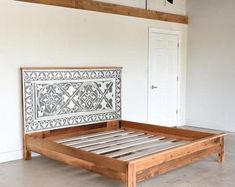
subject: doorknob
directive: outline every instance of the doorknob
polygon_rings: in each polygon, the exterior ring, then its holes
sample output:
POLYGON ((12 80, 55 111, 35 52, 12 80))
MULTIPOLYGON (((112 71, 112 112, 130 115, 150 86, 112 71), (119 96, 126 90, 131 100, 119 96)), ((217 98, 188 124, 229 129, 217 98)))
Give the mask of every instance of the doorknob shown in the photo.
POLYGON ((152 84, 151 89, 157 89, 158 87, 153 85, 152 84))

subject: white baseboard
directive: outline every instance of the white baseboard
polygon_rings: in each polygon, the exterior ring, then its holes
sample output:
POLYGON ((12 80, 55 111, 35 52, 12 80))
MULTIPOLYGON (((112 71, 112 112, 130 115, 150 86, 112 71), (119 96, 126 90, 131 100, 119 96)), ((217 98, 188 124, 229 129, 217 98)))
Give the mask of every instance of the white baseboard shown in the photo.
POLYGON ((16 160, 22 159, 23 157, 23 151, 21 150, 17 150, 15 151, 3 152, 1 153, 0 151, 0 163, 11 161, 16 160))
MULTIPOLYGON (((4 152, 1 153, 0 151, 0 163, 8 162, 10 161, 19 160, 23 159, 23 150, 18 150, 14 151, 4 152)), ((36 153, 32 153, 32 157, 35 157, 40 155, 36 153)))

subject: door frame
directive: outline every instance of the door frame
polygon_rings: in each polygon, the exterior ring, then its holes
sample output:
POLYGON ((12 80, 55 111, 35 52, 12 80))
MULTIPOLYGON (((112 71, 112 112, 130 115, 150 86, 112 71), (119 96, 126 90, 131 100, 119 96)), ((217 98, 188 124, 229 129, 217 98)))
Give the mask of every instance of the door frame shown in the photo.
MULTIPOLYGON (((150 91, 150 52, 149 47, 150 49, 150 34, 153 33, 166 34, 173 35, 177 35, 178 37, 178 41, 179 45, 178 50, 177 69, 177 75, 176 79, 178 76, 177 93, 177 106, 176 110, 178 110, 178 112, 176 118, 176 122, 175 126, 180 126, 182 115, 182 108, 183 108, 181 103, 182 91, 181 87, 182 81, 182 72, 181 68, 182 62, 182 32, 177 30, 158 29, 156 28, 149 28, 148 33, 148 61, 147 70, 148 78, 147 76, 148 81, 147 88, 148 93, 147 94, 147 121, 149 124, 149 107, 150 97, 149 99, 150 91)), ((160 125, 165 125, 163 124, 157 124, 160 125)))

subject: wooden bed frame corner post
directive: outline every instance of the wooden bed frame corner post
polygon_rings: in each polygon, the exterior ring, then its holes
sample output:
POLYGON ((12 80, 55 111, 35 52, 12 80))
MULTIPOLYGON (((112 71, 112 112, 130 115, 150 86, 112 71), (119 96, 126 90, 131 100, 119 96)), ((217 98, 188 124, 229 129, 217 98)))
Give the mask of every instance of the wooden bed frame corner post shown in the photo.
POLYGON ((220 149, 218 155, 218 161, 220 162, 224 162, 225 157, 224 154, 225 154, 224 151, 224 136, 220 137, 220 149))
POLYGON ((24 134, 23 150, 23 159, 26 160, 31 160, 31 151, 27 148, 28 140, 29 135, 24 134))
POLYGON ((136 187, 137 183, 137 179, 136 181, 137 176, 135 175, 137 175, 136 171, 136 167, 134 163, 129 163, 127 166, 127 170, 126 183, 126 187, 136 187))
POLYGON ((116 121, 109 121, 106 123, 106 127, 110 129, 118 129, 119 127, 120 121, 118 120, 114 120, 116 121))

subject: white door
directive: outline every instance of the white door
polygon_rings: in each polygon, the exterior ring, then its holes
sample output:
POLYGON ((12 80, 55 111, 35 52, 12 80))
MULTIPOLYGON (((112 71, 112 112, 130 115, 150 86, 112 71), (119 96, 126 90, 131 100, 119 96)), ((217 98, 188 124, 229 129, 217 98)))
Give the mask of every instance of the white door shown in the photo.
POLYGON ((173 126, 177 125, 178 107, 178 68, 179 36, 174 34, 168 34, 155 32, 150 30, 149 37, 149 85, 148 108, 148 122, 152 124, 158 124, 168 126, 173 126))

